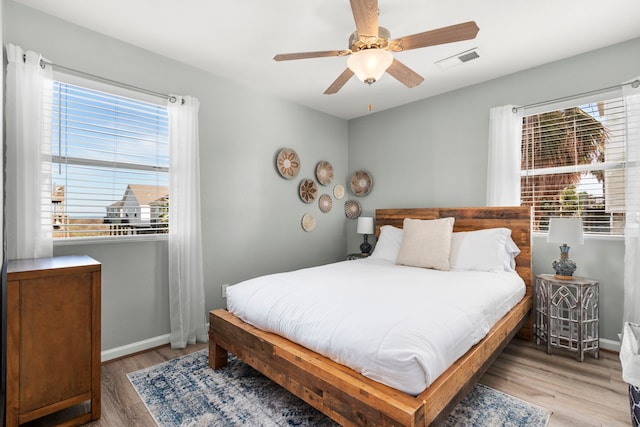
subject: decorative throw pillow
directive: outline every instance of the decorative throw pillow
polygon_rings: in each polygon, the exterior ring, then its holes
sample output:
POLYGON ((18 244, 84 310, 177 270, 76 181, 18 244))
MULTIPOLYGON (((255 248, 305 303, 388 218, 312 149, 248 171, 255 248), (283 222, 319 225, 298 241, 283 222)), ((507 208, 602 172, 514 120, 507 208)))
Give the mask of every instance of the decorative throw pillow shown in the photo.
POLYGON ((395 263, 399 252, 403 234, 403 230, 399 228, 389 225, 385 225, 380 228, 380 235, 377 241, 373 252, 369 258, 372 259, 383 259, 395 263))
POLYGON ((450 260, 451 238, 455 217, 430 220, 421 220, 405 218, 403 224, 403 235, 399 253, 396 260, 396 264, 418 267, 431 268, 445 271, 450 269, 450 260))

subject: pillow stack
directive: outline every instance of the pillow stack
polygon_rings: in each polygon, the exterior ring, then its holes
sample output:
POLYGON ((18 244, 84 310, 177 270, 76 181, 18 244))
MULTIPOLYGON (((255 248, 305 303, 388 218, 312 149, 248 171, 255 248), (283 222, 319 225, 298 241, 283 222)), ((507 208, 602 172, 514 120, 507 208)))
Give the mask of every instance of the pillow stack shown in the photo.
POLYGON ((495 228, 464 232, 453 232, 454 217, 430 220, 421 220, 406 218, 401 229, 388 225, 382 226, 376 246, 370 259, 382 259, 401 265, 442 270, 502 272, 506 271, 515 272, 515 257, 521 252, 511 237, 511 230, 507 228, 495 228))

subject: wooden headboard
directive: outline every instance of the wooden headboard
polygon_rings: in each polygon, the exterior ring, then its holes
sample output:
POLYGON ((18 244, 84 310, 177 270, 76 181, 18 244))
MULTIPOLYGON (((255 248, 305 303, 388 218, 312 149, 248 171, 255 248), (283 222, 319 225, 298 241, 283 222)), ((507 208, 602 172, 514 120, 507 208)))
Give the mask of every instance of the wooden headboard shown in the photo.
MULTIPOLYGON (((414 208, 392 209, 376 209, 376 236, 379 236, 380 228, 385 225, 391 225, 399 228, 403 227, 404 218, 423 219, 434 219, 450 217, 455 217, 454 231, 470 231, 489 228, 504 227, 512 229, 512 238, 522 252, 516 258, 516 271, 525 282, 527 295, 533 296, 533 278, 531 256, 531 228, 530 207, 486 207, 464 208, 414 208)), ((528 326, 524 327, 520 336, 529 336, 530 321, 528 326)))

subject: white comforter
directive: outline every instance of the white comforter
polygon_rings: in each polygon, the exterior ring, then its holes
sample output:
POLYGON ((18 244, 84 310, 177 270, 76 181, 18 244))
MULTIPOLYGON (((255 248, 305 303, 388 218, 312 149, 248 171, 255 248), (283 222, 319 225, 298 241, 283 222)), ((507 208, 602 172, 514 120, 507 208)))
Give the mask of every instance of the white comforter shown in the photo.
POLYGON ((456 271, 447 272, 396 265, 385 260, 361 259, 265 276, 242 282, 227 289, 228 310, 241 319, 261 329, 276 333, 345 365, 372 379, 413 395, 419 394, 474 344, 483 338, 495 322, 510 310, 525 295, 525 285, 516 273, 456 271))

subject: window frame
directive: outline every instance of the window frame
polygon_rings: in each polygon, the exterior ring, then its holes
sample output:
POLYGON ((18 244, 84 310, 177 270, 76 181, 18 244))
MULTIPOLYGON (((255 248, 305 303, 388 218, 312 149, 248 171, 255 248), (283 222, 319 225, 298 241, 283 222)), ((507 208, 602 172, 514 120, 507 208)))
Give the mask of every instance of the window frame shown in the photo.
MULTIPOLYGON (((581 106, 600 102, 615 98, 623 98, 622 87, 610 88, 583 96, 558 99, 524 108, 519 121, 519 133, 523 134, 524 122, 526 117, 581 106)), ((560 166, 548 168, 540 168, 540 172, 533 175, 541 175, 576 171, 581 172, 586 171, 615 169, 624 171, 627 161, 623 160, 616 163, 612 162, 601 163, 601 167, 594 168, 592 164, 583 164, 572 166, 560 166)), ((618 241, 625 238, 624 227, 622 227, 622 233, 618 234, 584 232, 584 237, 602 240, 613 240, 618 241)), ((532 212, 532 234, 539 236, 548 236, 548 230, 536 230, 534 225, 535 221, 535 212, 532 212)), ((522 168, 522 163, 520 163, 520 180, 530 174, 531 169, 522 168)), ((520 204, 523 204, 523 189, 521 185, 519 200, 520 204)), ((518 142, 522 155, 522 148, 523 142, 521 138, 518 142)))
MULTIPOLYGON (((111 95, 119 96, 167 108, 167 97, 137 91, 113 84, 87 78, 70 72, 53 69, 52 81, 74 85, 92 90, 100 91, 111 95)), ((168 241, 169 235, 168 231, 164 233, 95 236, 67 237, 52 237, 53 246, 68 246, 94 244, 157 241, 168 241)), ((67 164, 84 165, 98 167, 105 167, 104 162, 87 159, 69 157, 65 159, 67 164)), ((141 164, 134 170, 158 171, 170 173, 169 166, 160 168, 141 164)), ((51 159, 48 163, 53 168, 63 157, 51 154, 51 159)), ((109 166, 113 166, 114 162, 109 162, 109 166)), ((167 128, 169 125, 169 119, 167 119, 167 128)), ((131 168, 129 163, 125 168, 131 168)), ((170 185, 167 179, 167 187, 170 185)))

